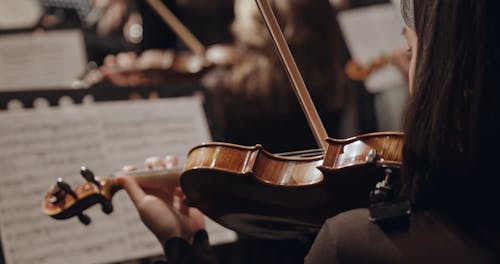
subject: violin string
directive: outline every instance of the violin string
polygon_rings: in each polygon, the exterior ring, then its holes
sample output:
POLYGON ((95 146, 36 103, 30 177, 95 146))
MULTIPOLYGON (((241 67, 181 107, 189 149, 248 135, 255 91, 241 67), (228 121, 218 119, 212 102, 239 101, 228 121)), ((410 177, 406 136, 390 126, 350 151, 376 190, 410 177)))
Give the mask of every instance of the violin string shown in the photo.
POLYGON ((309 157, 322 155, 324 154, 324 150, 322 149, 313 149, 309 150, 304 150, 287 152, 279 153, 276 155, 285 156, 292 156, 309 157))

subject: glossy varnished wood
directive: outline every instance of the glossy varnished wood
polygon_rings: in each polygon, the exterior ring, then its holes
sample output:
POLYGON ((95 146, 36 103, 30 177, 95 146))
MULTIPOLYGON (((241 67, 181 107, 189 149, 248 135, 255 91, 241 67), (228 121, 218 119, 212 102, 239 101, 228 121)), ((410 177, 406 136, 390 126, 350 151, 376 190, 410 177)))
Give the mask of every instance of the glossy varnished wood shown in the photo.
POLYGON ((65 219, 70 218, 79 214, 85 209, 94 204, 110 201, 114 194, 119 188, 111 178, 102 178, 97 180, 101 186, 99 187, 89 182, 84 183, 73 190, 77 197, 76 198, 66 192, 57 203, 50 203, 51 199, 58 190, 57 185, 52 186, 48 192, 46 193, 42 202, 42 210, 45 214, 57 219, 65 219))
POLYGON ((346 210, 368 206, 369 194, 377 182, 383 180, 386 166, 392 167, 394 174, 399 174, 398 167, 401 163, 402 134, 396 132, 368 134, 344 140, 328 139, 327 153, 323 156, 304 158, 294 158, 275 155, 268 152, 259 145, 250 147, 223 143, 211 143, 195 147, 188 155, 188 161, 180 178, 180 183, 191 205, 197 207, 216 222, 242 233, 259 237, 274 238, 294 238, 307 235, 318 230, 327 218, 346 210), (365 161, 371 150, 377 154, 371 162, 365 161))
MULTIPOLYGON (((325 219, 346 210, 367 206, 370 192, 378 181, 383 180, 385 167, 391 167, 395 175, 399 173, 398 167, 401 163, 402 133, 374 133, 344 140, 328 139, 327 154, 313 157, 286 157, 270 153, 261 146, 245 146, 223 143, 210 143, 197 146, 190 151, 184 168, 171 170, 127 172, 137 179, 142 186, 154 187, 180 183, 189 203, 198 208, 215 221, 239 232, 259 237, 274 238, 297 238, 318 231, 325 219), (369 155, 373 155, 371 162, 366 162, 369 155)), ((87 182, 74 189, 77 199, 66 193, 55 203, 50 202, 58 191, 58 185, 53 186, 43 199, 42 208, 45 214, 57 219, 64 219, 79 215, 87 208, 97 203, 110 204, 113 194, 120 189, 110 177, 99 177, 100 186, 87 182)))
POLYGON ((401 165, 402 156, 403 133, 397 132, 381 132, 377 133, 372 133, 342 140, 329 138, 325 141, 329 144, 325 155, 324 162, 321 167, 322 171, 335 170, 350 166, 365 165, 367 161, 366 159, 370 151, 375 151, 376 155, 375 160, 388 165, 401 165))
POLYGON ((285 157, 272 154, 265 150, 262 146, 258 145, 252 147, 223 143, 210 143, 195 147, 188 153, 188 161, 184 169, 186 171, 190 170, 203 169, 239 174, 246 174, 251 176, 258 180, 271 185, 284 186, 301 186, 313 184, 321 181, 322 177, 321 172, 317 170, 317 166, 322 163, 322 156, 305 158, 295 157, 285 157))
POLYGON ((157 188, 163 186, 178 186, 179 182, 179 177, 182 171, 179 169, 161 169, 161 170, 119 171, 106 177, 96 177, 96 181, 99 185, 87 181, 81 184, 72 190, 75 196, 59 189, 61 188, 56 184, 49 188, 42 201, 42 211, 47 215, 57 219, 65 219, 82 214, 84 210, 98 203, 103 206, 103 210, 107 213, 111 213, 112 209, 112 199, 114 194, 122 188, 121 186, 116 184, 114 177, 117 175, 126 175, 134 177, 140 186, 147 188, 157 188))

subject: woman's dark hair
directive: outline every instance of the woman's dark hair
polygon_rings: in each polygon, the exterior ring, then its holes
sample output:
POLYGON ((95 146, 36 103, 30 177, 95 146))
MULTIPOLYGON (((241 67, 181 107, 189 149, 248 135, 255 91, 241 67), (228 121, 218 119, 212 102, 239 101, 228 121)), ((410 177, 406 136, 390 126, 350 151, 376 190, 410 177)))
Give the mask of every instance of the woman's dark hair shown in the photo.
MULTIPOLYGON (((313 98, 318 105, 339 111, 344 105, 347 80, 343 70, 345 59, 340 29, 337 23, 335 10, 327 0, 317 0, 313 3, 308 0, 289 0, 285 1, 270 1, 303 76, 313 98)), ((255 32, 249 32, 238 27, 238 23, 234 24, 232 29, 236 36, 237 45, 244 48, 244 52, 239 60, 234 64, 232 78, 233 96, 239 95, 248 100, 254 100, 261 101, 261 108, 269 111, 286 112, 290 111, 290 102, 297 102, 296 98, 272 40, 254 1, 247 1, 246 12, 253 16, 251 22, 255 32)))
POLYGON ((418 39, 417 62, 413 92, 409 99, 404 125, 405 141, 403 152, 404 165, 403 194, 408 196, 418 207, 446 209, 453 213, 463 212, 472 216, 490 210, 497 210, 500 193, 500 175, 496 165, 500 143, 497 138, 500 133, 500 73, 500 29, 499 0, 443 0, 421 1, 414 0, 415 24, 418 39))

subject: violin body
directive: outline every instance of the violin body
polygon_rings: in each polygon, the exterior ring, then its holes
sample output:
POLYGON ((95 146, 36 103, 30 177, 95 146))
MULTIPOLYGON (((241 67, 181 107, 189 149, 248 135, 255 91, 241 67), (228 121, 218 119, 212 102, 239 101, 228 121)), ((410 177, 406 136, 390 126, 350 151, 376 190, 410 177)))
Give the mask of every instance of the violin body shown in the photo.
POLYGON ((347 210, 368 205, 370 192, 384 177, 384 171, 387 166, 397 170, 401 162, 402 134, 389 132, 368 134, 344 140, 327 139, 329 146, 325 155, 303 158, 285 157, 269 153, 259 145, 249 147, 220 143, 212 143, 195 147, 188 153, 188 161, 180 178, 180 183, 190 205, 195 206, 215 221, 229 228, 244 234, 265 238, 296 238, 302 236, 306 237, 319 230, 323 222, 330 217, 347 210))

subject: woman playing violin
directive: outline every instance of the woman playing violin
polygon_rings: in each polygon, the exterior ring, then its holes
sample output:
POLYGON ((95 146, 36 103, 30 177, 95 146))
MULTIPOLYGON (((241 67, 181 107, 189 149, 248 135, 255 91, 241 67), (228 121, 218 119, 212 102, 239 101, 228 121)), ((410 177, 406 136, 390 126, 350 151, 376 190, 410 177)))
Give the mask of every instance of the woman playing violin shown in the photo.
MULTIPOLYGON (((412 207, 412 215, 390 222, 370 222, 371 212, 367 209, 358 209, 345 212, 333 217, 325 222, 305 259, 305 263, 499 263, 500 235, 498 226, 500 179, 497 175, 496 158, 500 143, 497 139, 500 129, 498 123, 500 119, 500 80, 495 76, 500 66, 500 17, 496 12, 500 7, 500 2, 493 0, 440 0, 428 1, 402 0, 402 13, 406 24, 404 32, 412 57, 409 71, 410 93, 405 119, 405 137, 403 153, 404 166, 399 197, 410 200, 412 207)), ((132 178, 122 177, 116 180, 124 186, 136 205, 145 223, 153 232, 164 246, 169 263, 215 263, 216 259, 211 253, 199 211, 182 205, 182 192, 178 190, 168 190, 160 195, 141 188, 132 178)), ((173 163, 155 160, 156 166, 165 166, 173 163)))

